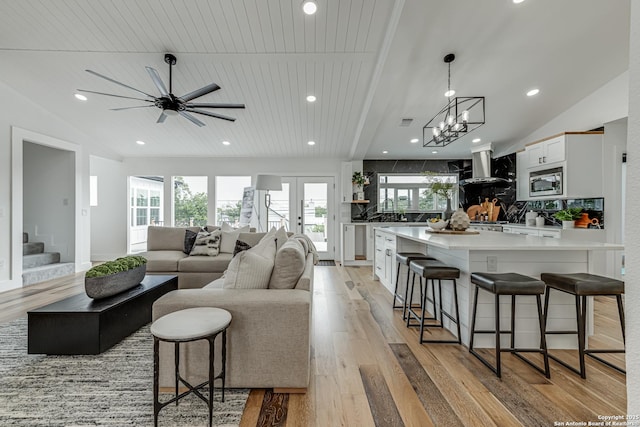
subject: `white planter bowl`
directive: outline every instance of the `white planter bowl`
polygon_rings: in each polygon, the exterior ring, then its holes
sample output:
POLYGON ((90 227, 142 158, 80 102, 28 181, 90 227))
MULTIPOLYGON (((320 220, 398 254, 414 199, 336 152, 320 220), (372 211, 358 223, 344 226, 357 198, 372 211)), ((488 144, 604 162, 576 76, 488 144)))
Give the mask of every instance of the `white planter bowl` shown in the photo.
POLYGON ((429 222, 429 227, 435 230, 441 230, 445 228, 448 224, 449 221, 447 220, 445 221, 441 220, 437 222, 429 222))

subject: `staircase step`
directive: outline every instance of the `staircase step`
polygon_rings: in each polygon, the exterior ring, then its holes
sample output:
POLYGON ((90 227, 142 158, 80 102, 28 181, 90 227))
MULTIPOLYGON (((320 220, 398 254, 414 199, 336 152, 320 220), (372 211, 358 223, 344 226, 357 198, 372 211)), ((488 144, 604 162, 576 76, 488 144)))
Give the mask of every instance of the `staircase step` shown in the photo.
POLYGON ((42 266, 51 264, 60 263, 60 254, 56 252, 45 252, 43 253, 35 254, 23 256, 23 270, 42 266))
POLYGON ((57 278, 64 276, 75 274, 75 267, 74 263, 56 263, 23 270, 23 286, 34 284, 57 278))
POLYGON ((23 255, 25 255, 40 254, 44 252, 44 243, 42 242, 30 242, 26 243, 23 243, 23 255))
POLYGON ((23 233, 23 243, 27 243, 29 242, 29 238, 28 233, 24 232, 23 233))

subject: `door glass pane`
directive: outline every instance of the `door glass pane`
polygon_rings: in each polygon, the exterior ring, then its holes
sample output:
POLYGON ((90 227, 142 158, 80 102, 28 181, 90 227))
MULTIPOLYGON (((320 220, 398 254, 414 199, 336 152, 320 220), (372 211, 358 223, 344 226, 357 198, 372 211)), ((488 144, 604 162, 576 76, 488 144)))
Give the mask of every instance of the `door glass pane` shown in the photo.
POLYGON ((129 176, 130 192, 129 198, 130 202, 129 239, 129 253, 134 253, 145 251, 147 247, 147 226, 154 226, 163 225, 163 208, 164 178, 160 176, 129 176))
POLYGON ((293 231, 290 222, 290 184, 286 182, 282 182, 282 191, 270 191, 271 199, 271 205, 269 210, 268 225, 268 231, 273 227, 279 228, 284 226, 286 231, 293 231))
POLYGON ((196 226, 205 227, 207 224, 207 202, 208 204, 207 180, 207 176, 173 176, 174 196, 174 226, 196 226))
POLYGON ((327 251, 327 228, 328 188, 327 183, 304 183, 304 193, 303 204, 304 210, 303 214, 304 218, 304 226, 303 233, 310 237, 319 252, 327 251))

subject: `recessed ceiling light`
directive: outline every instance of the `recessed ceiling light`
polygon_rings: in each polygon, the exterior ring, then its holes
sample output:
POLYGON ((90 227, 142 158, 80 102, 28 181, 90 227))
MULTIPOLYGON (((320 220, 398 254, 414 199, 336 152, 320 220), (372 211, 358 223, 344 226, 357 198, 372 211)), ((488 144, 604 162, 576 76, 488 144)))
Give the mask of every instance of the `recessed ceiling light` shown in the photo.
POLYGON ((140 140, 138 140, 137 139, 136 144, 141 145, 145 145, 145 142, 140 140))
POLYGON ((389 151, 385 150, 381 153, 386 154, 388 154, 388 152, 389 151))
POLYGON ((231 143, 230 142, 225 140, 226 141, 222 141, 222 144, 226 146, 229 146, 231 143))
POLYGON ((315 141, 308 141, 308 142, 307 144, 311 146, 315 145, 316 144, 315 141))
POLYGON ((439 152, 435 150, 431 152, 433 153, 431 154, 436 154, 439 152))
POLYGON ((307 101, 311 103, 316 101, 317 98, 313 95, 308 95, 306 98, 307 101))
POLYGON ((481 138, 476 138, 472 140, 472 143, 476 143, 481 142, 481 138))
POLYGON ((316 13, 317 9, 317 5, 314 1, 308 0, 310 1, 305 1, 303 4, 303 9, 304 13, 308 15, 312 15, 316 13))
POLYGON ((525 94, 530 97, 533 96, 537 95, 539 93, 539 89, 531 89, 525 94))
POLYGON ((451 89, 447 91, 444 94, 445 97, 451 97, 456 94, 455 90, 451 89))
POLYGON ((415 143, 419 142, 419 139, 417 138, 412 139, 410 141, 411 143, 415 143))
POLYGON ((74 95, 76 99, 83 101, 87 101, 87 97, 81 94, 77 93, 74 95))
POLYGON ((524 2, 524 0, 513 0, 513 3, 518 4, 524 2))

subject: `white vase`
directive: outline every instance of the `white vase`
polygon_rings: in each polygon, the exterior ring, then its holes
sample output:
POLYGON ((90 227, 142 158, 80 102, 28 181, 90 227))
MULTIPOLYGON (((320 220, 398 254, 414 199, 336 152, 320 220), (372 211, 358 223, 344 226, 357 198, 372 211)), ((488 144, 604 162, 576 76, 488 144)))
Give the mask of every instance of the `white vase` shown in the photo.
POLYGON ((469 227, 470 223, 470 219, 466 213, 462 208, 458 208, 451 216, 449 223, 450 228, 454 230, 461 231, 465 230, 469 227))
POLYGON ((562 221, 562 228, 565 229, 570 229, 575 227, 575 221, 571 220, 572 221, 562 221))

